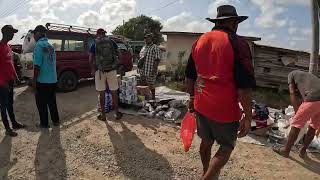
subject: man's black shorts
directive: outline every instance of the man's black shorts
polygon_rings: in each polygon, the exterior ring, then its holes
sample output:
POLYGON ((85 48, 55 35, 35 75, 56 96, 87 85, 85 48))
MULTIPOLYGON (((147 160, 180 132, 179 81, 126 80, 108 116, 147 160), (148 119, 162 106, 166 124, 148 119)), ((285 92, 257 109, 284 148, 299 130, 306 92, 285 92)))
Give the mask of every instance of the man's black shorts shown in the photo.
POLYGON ((235 146, 237 138, 238 129, 240 124, 239 121, 237 121, 229 123, 220 123, 216 121, 212 120, 210 120, 199 113, 196 113, 197 125, 197 133, 200 138, 204 140, 212 141, 216 141, 221 147, 222 149, 229 150, 233 150, 235 146))

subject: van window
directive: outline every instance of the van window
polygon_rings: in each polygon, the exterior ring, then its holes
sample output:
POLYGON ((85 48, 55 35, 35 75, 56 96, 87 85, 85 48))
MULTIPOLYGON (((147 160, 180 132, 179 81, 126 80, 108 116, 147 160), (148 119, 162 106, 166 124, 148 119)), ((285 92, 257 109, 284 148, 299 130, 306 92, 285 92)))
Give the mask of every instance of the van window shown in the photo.
POLYGON ((67 51, 84 51, 84 43, 83 41, 71 40, 66 40, 65 45, 65 46, 64 50, 67 51))
POLYGON ((91 46, 95 43, 95 39, 93 37, 89 37, 87 41, 88 44, 87 45, 88 49, 87 47, 87 50, 90 50, 91 46))
POLYGON ((62 40, 58 39, 49 39, 48 42, 54 47, 55 51, 61 51, 62 49, 62 40))
POLYGON ((118 49, 127 51, 128 50, 125 44, 123 43, 121 43, 117 42, 118 49))

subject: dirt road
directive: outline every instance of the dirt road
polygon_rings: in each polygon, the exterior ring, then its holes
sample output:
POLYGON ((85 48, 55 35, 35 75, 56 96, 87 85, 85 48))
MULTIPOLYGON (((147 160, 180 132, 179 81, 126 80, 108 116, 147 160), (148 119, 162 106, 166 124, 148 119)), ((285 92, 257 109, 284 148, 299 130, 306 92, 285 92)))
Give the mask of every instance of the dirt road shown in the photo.
MULTIPOLYGON (((15 108, 17 119, 28 125, 28 129, 19 131, 19 136, 15 138, 5 137, 2 123, 0 127, 0 180, 14 180, 35 179, 39 180, 86 179, 90 180, 117 179, 199 179, 201 172, 201 164, 198 152, 199 139, 196 138, 189 153, 184 153, 180 142, 178 129, 156 120, 132 116, 124 116, 122 121, 113 121, 112 114, 108 117, 110 121, 104 123, 96 120, 96 113, 95 109, 97 101, 96 95, 92 83, 85 83, 75 92, 58 95, 58 103, 62 124, 60 128, 52 128, 48 131, 40 130, 35 126, 39 120, 32 92, 24 87, 17 89, 15 108)), ((311 180, 320 179, 320 156, 315 154, 309 155, 311 159, 303 161, 294 153, 292 159, 287 159, 277 156, 268 148, 247 144, 239 143, 230 161, 221 174, 221 179, 298 179, 311 180)))

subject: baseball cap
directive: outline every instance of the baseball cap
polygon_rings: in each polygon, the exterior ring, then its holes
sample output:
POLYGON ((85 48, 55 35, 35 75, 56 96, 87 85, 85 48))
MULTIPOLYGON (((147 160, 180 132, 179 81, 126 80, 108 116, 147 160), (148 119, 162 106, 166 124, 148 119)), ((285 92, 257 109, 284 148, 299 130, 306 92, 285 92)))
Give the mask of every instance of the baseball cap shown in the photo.
POLYGON ((10 25, 6 25, 2 27, 1 31, 2 33, 9 32, 16 33, 19 31, 16 29, 12 27, 14 26, 10 25))
POLYGON ((106 32, 103 28, 99 28, 97 31, 97 34, 105 34, 106 32))
POLYGON ((47 28, 46 27, 42 25, 40 25, 36 26, 36 28, 32 31, 31 32, 33 33, 40 32, 44 33, 47 32, 47 28))

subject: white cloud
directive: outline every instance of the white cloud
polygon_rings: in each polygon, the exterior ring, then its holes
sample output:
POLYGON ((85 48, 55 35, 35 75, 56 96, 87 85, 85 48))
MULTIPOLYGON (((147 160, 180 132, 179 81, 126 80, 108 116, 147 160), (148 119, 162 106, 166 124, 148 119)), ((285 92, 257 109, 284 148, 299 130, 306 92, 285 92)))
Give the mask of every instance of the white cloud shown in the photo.
POLYGON ((291 20, 290 22, 289 20, 289 24, 288 31, 290 35, 294 34, 298 32, 298 27, 297 29, 296 21, 295 20, 291 20))
POLYGON ((220 5, 225 5, 227 4, 232 5, 236 7, 240 2, 240 0, 216 0, 212 2, 209 6, 208 10, 208 14, 212 17, 216 17, 217 13, 217 7, 222 6, 220 5))
POLYGON ((271 40, 276 39, 277 35, 276 37, 276 34, 270 34, 266 36, 265 35, 265 40, 271 40))
POLYGON ((277 4, 288 5, 309 5, 310 1, 304 0, 271 0, 269 1, 273 1, 277 3, 277 4))
POLYGON ((303 41, 307 40, 307 38, 303 36, 294 36, 290 38, 290 40, 295 41, 303 41))
POLYGON ((291 48, 295 48, 297 44, 295 41, 290 41, 289 45, 291 48))
POLYGON ((156 20, 160 22, 162 21, 162 18, 158 16, 154 15, 153 15, 150 17, 154 20, 156 20))
MULTIPOLYGON (((294 5, 301 5, 305 6, 310 4, 310 1, 302 0, 251 0, 251 2, 259 8, 260 12, 260 13, 257 18, 256 16, 255 22, 258 27, 269 28, 280 27, 284 27, 288 25, 288 22, 289 18, 284 18, 285 14, 284 14, 288 9, 289 6, 294 5)), ((293 33, 295 32, 295 29, 291 28, 290 32, 293 33)))
POLYGON ((305 29, 301 29, 302 34, 305 35, 310 36, 312 31, 311 30, 310 28, 303 28, 305 29))
POLYGON ((62 10, 66 10, 71 7, 78 6, 87 6, 85 7, 91 6, 99 2, 101 2, 104 0, 32 0, 30 1, 31 7, 31 12, 34 11, 44 11, 42 10, 47 9, 62 10))
POLYGON ((288 31, 290 35, 291 34, 294 34, 299 30, 295 27, 289 27, 288 31))
POLYGON ((255 22, 258 27, 269 28, 279 27, 283 27, 287 24, 287 20, 283 19, 282 20, 279 16, 283 13, 284 13, 286 9, 283 7, 276 4, 275 1, 269 0, 251 0, 253 4, 254 4, 259 8, 260 12, 260 13, 256 19, 255 18, 255 22))
POLYGON ((105 1, 102 5, 99 11, 90 11, 82 13, 78 18, 77 21, 80 25, 94 27, 105 27, 106 29, 113 30, 117 26, 127 20, 135 16, 136 1, 134 0, 124 0, 114 1, 108 0, 110 1, 105 1))
POLYGON ((255 37, 261 37, 261 34, 258 33, 253 31, 248 31, 250 32, 244 32, 246 33, 240 35, 255 37))
POLYGON ((104 21, 100 18, 100 14, 94 11, 89 11, 87 12, 86 12, 80 15, 77 20, 77 23, 84 26, 98 28, 98 24, 99 24, 104 21))
POLYGON ((211 29, 213 25, 210 23, 205 21, 201 22, 195 19, 193 15, 191 13, 183 12, 182 13, 176 16, 174 16, 168 19, 164 22, 164 30, 169 31, 182 31, 187 32, 185 31, 196 32, 205 32, 211 29))
MULTIPOLYGON (((1 27, 6 24, 12 24, 14 27, 15 28, 19 30, 19 31, 17 34, 16 33, 12 42, 13 44, 22 42, 21 37, 25 34, 31 29, 34 29, 37 25, 41 24, 43 25, 47 22, 51 22, 54 20, 50 18, 52 17, 43 17, 39 19, 31 16, 28 16, 24 18, 21 18, 16 15, 14 15, 1 19, 0 27, 1 25, 1 27)), ((63 24, 63 21, 59 21, 62 22, 63 24)))

